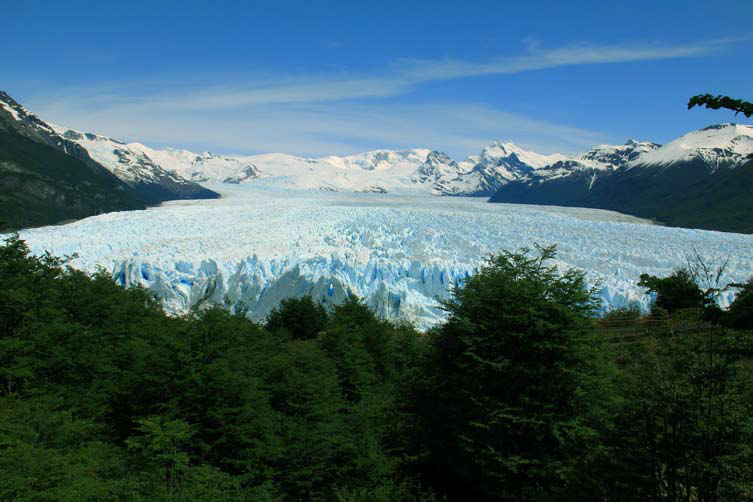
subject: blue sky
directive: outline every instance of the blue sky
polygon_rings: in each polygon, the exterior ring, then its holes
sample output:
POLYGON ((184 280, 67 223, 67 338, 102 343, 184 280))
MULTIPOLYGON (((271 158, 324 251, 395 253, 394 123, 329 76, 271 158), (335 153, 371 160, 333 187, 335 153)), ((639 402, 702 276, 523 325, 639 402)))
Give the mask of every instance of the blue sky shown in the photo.
POLYGON ((0 87, 45 119, 70 127, 158 147, 169 146, 226 153, 284 152, 305 155, 346 154, 380 148, 430 147, 460 157, 475 153, 495 139, 508 140, 543 153, 580 151, 598 143, 623 143, 628 137, 665 142, 688 131, 714 123, 746 120, 727 111, 685 110, 689 96, 710 91, 753 101, 753 37, 750 33, 753 5, 752 0, 619 2, 455 1, 214 1, 46 2, 29 0, 5 4, 0 87))

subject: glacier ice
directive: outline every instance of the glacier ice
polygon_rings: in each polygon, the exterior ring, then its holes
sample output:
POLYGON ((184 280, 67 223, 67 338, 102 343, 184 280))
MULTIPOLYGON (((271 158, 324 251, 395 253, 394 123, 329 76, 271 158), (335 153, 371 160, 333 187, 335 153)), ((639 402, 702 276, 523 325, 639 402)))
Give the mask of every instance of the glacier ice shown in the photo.
MULTIPOLYGON (((329 304, 354 294, 365 299, 383 318, 412 320, 423 330, 444 318, 437 299, 446 298, 450 287, 476 271, 488 255, 525 246, 558 244, 558 257, 554 264, 562 270, 572 266, 584 269, 591 284, 598 284, 604 307, 618 307, 634 301, 647 307, 649 299, 636 284, 641 273, 665 275, 684 263, 694 248, 704 258, 730 259, 724 281, 743 281, 753 273, 753 236, 737 234, 655 226, 636 218, 600 210, 488 203, 477 198, 361 193, 323 193, 281 189, 261 184, 234 185, 208 184, 208 188, 222 193, 222 199, 175 201, 142 211, 108 213, 64 225, 24 230, 20 235, 37 255, 47 250, 58 256, 77 254, 70 265, 90 272, 104 266, 121 285, 142 284, 157 294, 168 312, 183 313, 196 304, 223 304, 235 309, 246 309, 250 318, 262 319, 286 296, 308 294, 329 304)), ((733 299, 730 292, 720 300, 723 306, 733 299)))

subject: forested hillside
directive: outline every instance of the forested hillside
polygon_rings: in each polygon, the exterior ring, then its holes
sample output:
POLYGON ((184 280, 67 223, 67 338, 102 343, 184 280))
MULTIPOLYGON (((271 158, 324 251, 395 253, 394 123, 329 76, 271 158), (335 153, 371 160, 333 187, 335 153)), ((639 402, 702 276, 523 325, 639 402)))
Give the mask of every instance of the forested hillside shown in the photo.
POLYGON ((555 249, 501 254, 454 290, 446 322, 425 334, 380 320, 356 298, 327 311, 308 297, 285 300, 262 325, 214 307, 180 317, 166 316, 147 290, 119 288, 105 272, 92 276, 67 268, 56 257, 31 257, 24 242, 13 236, 0 248, 0 500, 351 500, 751 500, 753 496, 753 341, 751 337, 753 282, 743 284, 730 312, 721 312, 708 301, 714 290, 699 288, 693 271, 680 271, 667 278, 643 277, 644 285, 658 296, 650 318, 634 311, 612 312, 607 320, 594 320, 594 296, 577 270, 560 275, 544 265, 555 249), (676 324, 676 313, 697 313, 676 324))

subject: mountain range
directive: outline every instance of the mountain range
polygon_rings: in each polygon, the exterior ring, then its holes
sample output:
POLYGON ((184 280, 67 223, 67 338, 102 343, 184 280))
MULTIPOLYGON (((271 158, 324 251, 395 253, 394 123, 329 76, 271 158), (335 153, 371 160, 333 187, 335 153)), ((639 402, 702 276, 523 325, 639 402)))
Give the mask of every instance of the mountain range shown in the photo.
POLYGON ((54 224, 107 212, 140 209, 168 200, 219 197, 216 193, 159 167, 144 155, 134 155, 123 143, 96 135, 79 133, 46 122, 30 112, 4 92, 0 92, 0 228, 11 229, 54 224))
POLYGON ((572 206, 612 210, 654 220, 667 225, 735 232, 753 233, 753 125, 721 124, 688 133, 662 146, 651 143, 629 142, 621 147, 600 146, 567 162, 559 162, 534 171, 501 187, 489 200, 495 202, 572 206))
POLYGON ((280 153, 253 155, 222 155, 209 152, 199 153, 176 149, 154 149, 140 143, 128 143, 96 134, 77 131, 42 121, 4 93, 0 93, 0 203, 0 217, 17 226, 24 224, 23 218, 7 217, 8 209, 22 203, 19 192, 27 203, 46 191, 53 191, 60 200, 52 205, 44 216, 29 217, 26 225, 45 224, 107 211, 134 209, 172 199, 207 198, 219 196, 199 183, 254 183, 274 188, 330 191, 420 193, 449 196, 488 196, 492 202, 556 205, 609 209, 653 220, 668 225, 753 233, 751 192, 753 173, 750 156, 753 152, 753 126, 720 124, 687 134, 663 146, 655 143, 629 140, 623 145, 600 145, 578 155, 543 155, 521 148, 510 142, 494 142, 476 155, 457 161, 441 151, 427 149, 377 150, 355 155, 308 158, 280 153), (65 171, 52 160, 17 159, 21 145, 49 156, 67 155, 65 171), (85 181, 61 180, 66 171, 79 172, 85 181), (33 170, 39 177, 21 182, 19 168, 28 177, 33 170))

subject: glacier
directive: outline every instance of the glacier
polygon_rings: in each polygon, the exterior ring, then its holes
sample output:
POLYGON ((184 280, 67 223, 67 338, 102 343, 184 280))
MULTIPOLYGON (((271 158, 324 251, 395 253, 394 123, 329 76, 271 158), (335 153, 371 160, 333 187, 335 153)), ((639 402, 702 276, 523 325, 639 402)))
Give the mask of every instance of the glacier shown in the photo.
MULTIPOLYGON (((329 305, 356 294, 384 318, 409 320, 423 331, 445 318, 440 303, 453 287, 475 272, 494 253, 539 245, 558 244, 558 257, 551 263, 562 271, 572 266, 585 270, 589 284, 597 286, 603 309, 637 303, 646 308, 651 300, 637 284, 640 273, 667 275, 696 252, 711 263, 730 259, 722 283, 746 280, 753 272, 753 236, 657 226, 633 217, 603 210, 487 203, 482 199, 467 197, 436 197, 426 194, 315 192, 255 183, 242 185, 208 184, 204 186, 223 194, 221 199, 172 201, 146 210, 108 213, 64 225, 23 230, 20 234, 35 254, 74 255, 69 266, 92 272, 104 267, 122 286, 140 284, 154 292, 169 313, 183 313, 195 306, 219 304, 261 321, 284 297, 308 294, 329 305)), ((718 300, 725 307, 734 297, 729 291, 718 300)))

